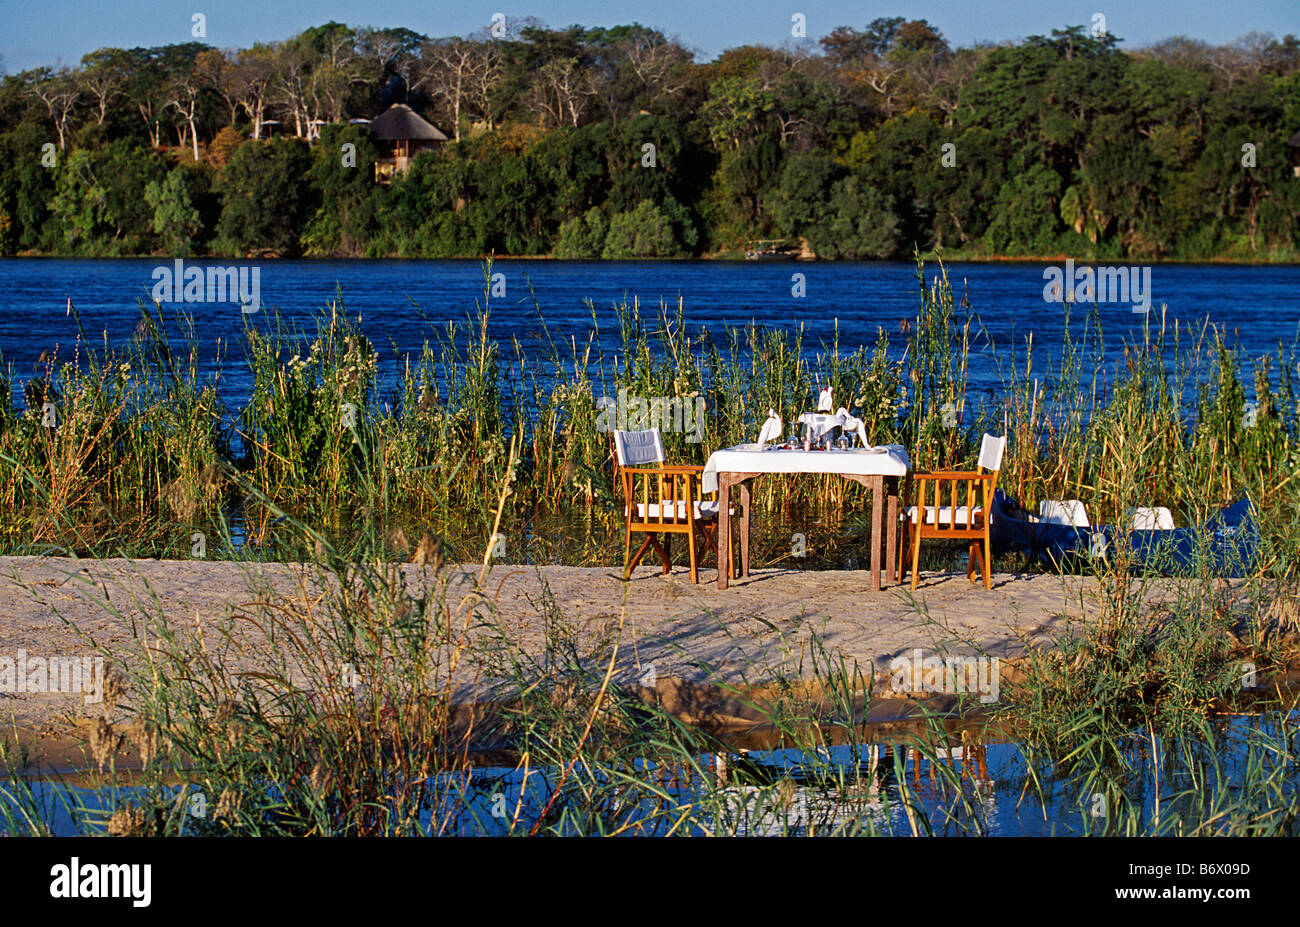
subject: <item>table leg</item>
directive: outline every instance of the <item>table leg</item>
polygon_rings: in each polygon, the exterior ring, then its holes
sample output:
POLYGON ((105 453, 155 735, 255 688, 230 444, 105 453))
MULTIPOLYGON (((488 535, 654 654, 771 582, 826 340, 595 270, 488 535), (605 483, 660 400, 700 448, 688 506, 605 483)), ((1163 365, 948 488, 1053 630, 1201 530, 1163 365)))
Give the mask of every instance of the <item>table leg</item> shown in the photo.
POLYGON ((872 477, 872 521, 870 566, 871 574, 871 587, 873 591, 880 591, 881 585, 880 564, 882 536, 883 506, 883 476, 876 475, 872 477))
POLYGON ((746 480, 740 484, 740 500, 742 512, 742 519, 740 525, 741 570, 742 576, 749 577, 750 563, 749 557, 750 549, 751 503, 751 480, 746 480))
POLYGON ((886 569, 887 582, 892 586, 897 582, 896 570, 897 562, 898 528, 899 524, 898 509, 898 478, 891 478, 888 487, 888 496, 886 538, 887 538, 886 569))
POLYGON ((719 503, 717 536, 718 558, 718 589, 727 590, 730 568, 730 486, 722 482, 719 487, 719 503))

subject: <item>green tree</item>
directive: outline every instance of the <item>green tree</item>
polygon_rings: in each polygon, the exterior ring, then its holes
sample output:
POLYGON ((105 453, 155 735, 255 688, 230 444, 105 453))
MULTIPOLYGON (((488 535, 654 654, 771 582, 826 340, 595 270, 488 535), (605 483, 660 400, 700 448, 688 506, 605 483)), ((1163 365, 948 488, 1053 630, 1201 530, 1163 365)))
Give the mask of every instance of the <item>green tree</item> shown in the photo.
POLYGON ((782 166, 778 182, 768 196, 766 204, 775 226, 784 235, 794 237, 803 236, 827 218, 827 204, 832 186, 845 172, 825 151, 814 151, 792 154, 782 166))
POLYGON ((996 253, 1012 255, 1041 255, 1051 253, 1057 249, 1060 224, 1055 211, 1061 194, 1062 180, 1060 175, 1043 165, 1037 163, 1024 170, 1011 170, 1009 180, 1000 188, 994 209, 994 216, 985 235, 990 247, 996 253))
MULTIPOLYGON (((1122 243, 1128 242, 1153 203, 1156 193, 1157 165, 1145 140, 1133 128, 1131 118, 1126 116, 1102 116, 1096 120, 1090 132, 1088 144, 1082 158, 1083 164, 1077 175, 1080 184, 1070 189, 1079 191, 1075 227, 1078 232, 1080 218, 1093 245, 1109 232, 1122 243)), ((1063 197, 1061 214, 1064 219, 1065 202, 1063 197)))
POLYGON ((0 253, 11 254, 22 250, 61 251, 62 237, 58 220, 51 215, 50 204, 55 188, 56 169, 42 165, 42 145, 53 144, 52 134, 30 123, 25 123, 0 136, 0 157, 7 168, 0 173, 0 211, 4 216, 5 233, 0 237, 0 253))
POLYGON ((773 92, 763 89, 758 77, 727 77, 714 82, 709 88, 709 98, 702 109, 701 116, 709 127, 710 136, 718 147, 737 151, 763 131, 764 116, 773 109, 775 102, 773 92))
POLYGON ((898 253, 900 222, 895 212, 893 200, 857 176, 848 176, 837 182, 831 189, 831 203, 833 207, 829 222, 818 227, 809 240, 818 255, 852 260, 883 259, 898 253))
POLYGON ((372 180, 373 167, 378 153, 369 133, 360 126, 331 124, 323 127, 318 144, 313 147, 308 179, 315 193, 314 198, 319 205, 303 232, 304 251, 309 255, 361 256, 378 231, 380 201, 382 196, 372 180))
POLYGON ((560 259, 588 259, 599 258, 604 250, 607 230, 605 218, 599 209, 593 208, 583 215, 575 217, 561 224, 553 256, 560 259))
POLYGON ((643 201, 631 212, 617 213, 611 217, 601 257, 608 259, 668 258, 680 256, 681 248, 675 239, 671 220, 651 202, 643 201))
POLYGON ((778 186, 768 199, 777 229, 787 236, 806 238, 819 257, 858 260, 885 258, 896 254, 900 243, 900 223, 892 198, 873 186, 861 175, 847 173, 824 152, 815 151, 790 156, 783 168, 778 186))
POLYGON ((984 127, 972 126, 951 138, 953 162, 951 168, 942 162, 943 147, 941 143, 939 165, 933 176, 934 238, 937 245, 967 245, 979 241, 986 232, 998 193, 1005 180, 1006 166, 999 139, 984 127))
POLYGON ((159 236, 159 244, 168 255, 187 256, 193 253, 193 242, 203 227, 200 212, 194 204, 187 169, 177 167, 168 173, 163 181, 152 181, 145 187, 145 199, 153 209, 152 229, 159 236))
POLYGON ((296 139, 281 138, 263 142, 249 142, 236 149, 220 177, 222 209, 218 227, 218 249, 241 255, 269 251, 282 257, 299 253, 299 234, 311 203, 306 177, 311 162, 306 144, 296 139))
POLYGON ((161 157, 129 140, 119 139, 100 149, 78 149, 70 153, 57 171, 51 211, 60 221, 65 242, 74 253, 99 256, 113 256, 148 253, 152 250, 153 211, 142 194, 150 182, 161 180, 165 170, 161 157))
POLYGON ((898 231, 908 251, 914 245, 925 249, 932 241, 936 198, 939 191, 939 174, 945 170, 940 163, 942 138, 939 127, 929 116, 918 112, 910 112, 887 120, 875 133, 873 150, 863 172, 871 186, 883 191, 896 203, 899 223, 898 231))

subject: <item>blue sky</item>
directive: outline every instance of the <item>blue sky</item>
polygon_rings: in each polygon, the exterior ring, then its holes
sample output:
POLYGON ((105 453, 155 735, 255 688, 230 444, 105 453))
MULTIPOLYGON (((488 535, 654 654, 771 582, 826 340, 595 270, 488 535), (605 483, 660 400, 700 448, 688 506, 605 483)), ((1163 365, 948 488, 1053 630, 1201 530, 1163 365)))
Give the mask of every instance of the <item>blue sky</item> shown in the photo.
POLYGON ((82 55, 102 46, 148 46, 191 40, 191 16, 198 11, 207 16, 207 43, 223 47, 243 47, 260 40, 277 40, 332 19, 354 25, 404 26, 432 36, 463 35, 488 24, 494 11, 511 16, 533 15, 550 25, 610 25, 638 21, 676 37, 707 60, 726 48, 751 43, 779 45, 791 39, 791 16, 797 12, 806 15, 808 36, 814 40, 838 25, 862 26, 875 17, 897 15, 930 20, 957 46, 981 40, 1012 40, 1071 24, 1089 25, 1095 12, 1104 14, 1109 31, 1121 37, 1130 49, 1181 33, 1219 44, 1251 32, 1300 33, 1300 0, 1031 0, 858 0, 639 0, 527 0, 476 0, 454 3, 407 0, 380 3, 339 0, 119 0, 74 3, 67 0, 0 0, 0 55, 8 74, 39 65, 76 64, 82 55))

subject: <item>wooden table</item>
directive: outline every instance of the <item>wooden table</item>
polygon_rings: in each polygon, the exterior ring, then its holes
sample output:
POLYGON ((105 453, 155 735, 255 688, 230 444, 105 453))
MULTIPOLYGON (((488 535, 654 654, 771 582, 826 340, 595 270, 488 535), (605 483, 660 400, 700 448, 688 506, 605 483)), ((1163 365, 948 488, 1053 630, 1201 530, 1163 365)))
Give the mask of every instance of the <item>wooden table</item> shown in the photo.
POLYGON ((706 465, 703 480, 704 492, 718 491, 719 495, 718 517, 719 589, 727 589, 730 572, 730 544, 732 488, 739 487, 741 574, 749 575, 750 510, 753 479, 765 473, 834 473, 867 486, 873 495, 870 558, 871 590, 882 589, 881 568, 882 539, 884 543, 887 581, 894 584, 897 558, 899 482, 906 474, 909 463, 905 450, 897 444, 870 451, 866 449, 808 451, 770 447, 761 450, 755 445, 741 445, 714 452, 706 465), (882 522, 888 518, 888 529, 882 522))

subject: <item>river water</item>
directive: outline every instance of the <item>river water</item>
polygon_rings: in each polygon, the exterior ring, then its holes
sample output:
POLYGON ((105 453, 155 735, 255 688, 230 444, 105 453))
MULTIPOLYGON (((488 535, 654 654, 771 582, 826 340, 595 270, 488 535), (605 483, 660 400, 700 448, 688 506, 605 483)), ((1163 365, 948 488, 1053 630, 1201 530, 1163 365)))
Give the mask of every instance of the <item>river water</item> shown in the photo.
MULTIPOLYGON (((892 334, 901 354, 900 324, 914 315, 919 297, 914 265, 900 262, 838 263, 666 261, 662 262, 502 261, 493 264, 490 332, 501 339, 518 338, 526 350, 544 355, 543 323, 557 343, 586 337, 594 322, 601 327, 603 350, 612 351, 617 343, 612 305, 637 298, 650 317, 681 300, 688 328, 754 323, 788 331, 802 326, 810 355, 837 337, 842 350, 874 344, 880 326, 892 334)), ((475 261, 241 261, 249 287, 256 278, 260 309, 255 313, 244 312, 237 300, 183 302, 164 307, 190 312, 210 371, 220 342, 227 347, 221 382, 224 397, 238 406, 246 400, 249 384, 241 347, 244 325, 268 326, 276 312, 289 323, 304 323, 341 294, 344 307, 381 351, 381 381, 396 374, 402 356, 432 337, 430 325, 477 315, 489 282, 484 263, 475 261)), ((176 271, 174 260, 0 259, 0 286, 7 297, 0 309, 0 352, 11 369, 15 398, 42 354, 58 346, 60 358, 70 358, 77 334, 73 305, 89 338, 126 345, 159 279, 176 271)), ((1121 357, 1125 341, 1142 341, 1143 326, 1165 321, 1198 330, 1207 318, 1248 358, 1292 347, 1300 331, 1300 265, 1151 265, 1133 278, 1150 302, 1150 313, 1135 311, 1131 291, 1127 301, 1105 299, 1125 294, 1099 292, 1095 306, 1103 331, 1108 365, 1121 357)), ((957 296, 965 296, 984 329, 974 346, 971 385, 980 390, 997 385, 1032 335, 1036 373, 1059 355, 1065 332, 1063 304, 1044 298, 1064 263, 953 263, 947 267, 957 296)), ((1088 314, 1081 305, 1072 311, 1070 328, 1078 339, 1088 314)), ((230 266, 231 262, 195 259, 180 269, 230 266)), ((939 265, 930 263, 926 275, 932 278, 939 265)))

